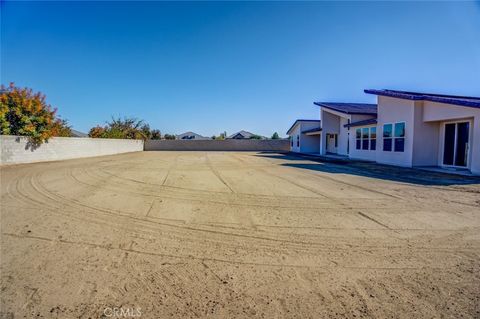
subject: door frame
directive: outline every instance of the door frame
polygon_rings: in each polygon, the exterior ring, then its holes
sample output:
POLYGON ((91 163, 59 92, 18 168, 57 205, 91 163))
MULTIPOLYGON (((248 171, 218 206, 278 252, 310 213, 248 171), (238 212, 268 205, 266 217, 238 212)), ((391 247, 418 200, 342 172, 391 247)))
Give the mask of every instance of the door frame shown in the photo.
POLYGON ((334 133, 327 133, 326 140, 326 153, 334 154, 338 154, 338 134, 334 133), (330 152, 328 148, 330 147, 328 146, 332 147, 329 141, 331 137, 333 141, 332 140, 334 151, 335 152, 330 152))
POLYGON ((451 168, 470 169, 471 142, 472 138, 473 130, 473 123, 472 119, 464 119, 462 120, 456 120, 446 121, 442 122, 442 127, 443 133, 441 137, 441 144, 440 163, 441 167, 451 168), (445 148, 445 144, 446 124, 455 124, 454 148, 453 159, 453 163, 455 163, 457 148, 457 143, 458 123, 465 123, 467 122, 469 123, 469 127, 468 134, 469 142, 467 143, 467 147, 466 166, 458 166, 454 164, 453 165, 443 164, 443 160, 445 148))

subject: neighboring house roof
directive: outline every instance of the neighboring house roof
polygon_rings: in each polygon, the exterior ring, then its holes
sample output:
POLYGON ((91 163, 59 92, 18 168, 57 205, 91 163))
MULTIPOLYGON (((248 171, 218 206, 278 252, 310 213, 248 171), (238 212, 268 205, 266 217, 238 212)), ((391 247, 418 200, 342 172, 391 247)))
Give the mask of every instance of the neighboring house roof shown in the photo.
MULTIPOLYGON (((256 134, 243 130, 242 130, 238 132, 233 134, 228 137, 230 139, 249 139, 253 136, 258 134, 256 134)), ((264 138, 263 135, 262 138, 264 138)))
POLYGON ((323 129, 320 127, 316 127, 318 128, 315 128, 307 130, 300 132, 303 134, 317 132, 321 131, 323 129))
POLYGON ((371 119, 363 120, 344 125, 344 127, 354 127, 370 125, 377 124, 377 118, 373 118, 371 119))
POLYGON ((88 137, 88 134, 75 130, 71 129, 71 136, 74 137, 88 137))
POLYGON ((370 94, 378 95, 410 100, 425 100, 435 102, 450 104, 469 107, 473 107, 480 108, 480 97, 461 96, 449 95, 437 94, 414 92, 402 91, 383 89, 385 90, 367 89, 363 92, 370 94))
POLYGON ((352 114, 373 115, 377 115, 377 104, 355 103, 346 103, 324 102, 314 102, 314 104, 323 107, 336 111, 347 114, 352 114))
POLYGON ((287 131, 288 132, 285 134, 289 135, 290 131, 298 124, 296 123, 305 122, 315 122, 320 123, 320 120, 315 120, 301 119, 297 119, 287 131))
POLYGON ((179 139, 185 139, 189 140, 196 139, 208 139, 208 138, 196 133, 189 131, 184 133, 176 135, 176 138, 179 139))

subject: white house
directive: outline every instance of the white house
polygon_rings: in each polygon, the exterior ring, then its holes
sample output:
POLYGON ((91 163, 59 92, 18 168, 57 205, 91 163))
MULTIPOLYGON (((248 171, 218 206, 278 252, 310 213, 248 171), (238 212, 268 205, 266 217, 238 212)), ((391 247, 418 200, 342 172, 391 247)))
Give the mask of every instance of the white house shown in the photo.
POLYGON ((377 105, 373 104, 353 103, 341 103, 319 102, 314 102, 320 109, 320 117, 322 132, 320 139, 320 155, 333 154, 347 156, 349 155, 350 149, 349 139, 350 131, 346 126, 350 123, 376 118, 377 110, 377 105))
POLYGON ((365 90, 366 93, 378 95, 378 114, 377 119, 378 143, 375 151, 376 162, 410 167, 419 166, 436 166, 467 170, 471 171, 473 174, 480 175, 480 97, 457 96, 389 90, 365 90))
MULTIPOLYGON (((381 163, 409 167, 439 167, 467 171, 480 176, 480 97, 457 96, 389 90, 365 90, 365 93, 377 95, 377 104, 315 102, 320 108, 320 124, 319 155, 335 154, 355 159, 369 160, 381 163)), ((290 150, 304 153, 293 144, 290 150)))
POLYGON ((206 140, 211 138, 207 137, 206 137, 196 133, 190 131, 180 134, 176 135, 176 139, 181 140, 206 140))
POLYGON ((226 138, 231 139, 250 139, 253 137, 258 136, 262 139, 266 139, 266 138, 257 134, 252 133, 247 131, 242 130, 238 132, 231 135, 226 138))
POLYGON ((287 136, 289 134, 291 151, 299 153, 312 153, 314 154, 319 153, 320 147, 320 136, 321 132, 320 125, 320 120, 313 120, 297 119, 292 125, 287 132, 287 136))

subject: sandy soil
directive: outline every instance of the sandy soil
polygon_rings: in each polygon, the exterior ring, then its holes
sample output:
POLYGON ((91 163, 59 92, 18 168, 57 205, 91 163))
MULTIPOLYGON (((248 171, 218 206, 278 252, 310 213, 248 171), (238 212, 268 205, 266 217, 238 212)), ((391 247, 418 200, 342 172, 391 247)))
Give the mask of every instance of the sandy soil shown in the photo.
MULTIPOLYGON (((1 313, 4 318, 87 318, 112 317, 111 308, 123 309, 123 314, 139 315, 143 318, 179 318, 200 317, 223 318, 429 318, 480 318, 480 184, 445 185, 434 175, 435 185, 413 179, 411 183, 401 182, 377 168, 374 177, 364 170, 277 154, 201 152, 141 152, 107 157, 13 166, 1 168, 1 313)), ((405 175, 398 169, 396 176, 405 175)))

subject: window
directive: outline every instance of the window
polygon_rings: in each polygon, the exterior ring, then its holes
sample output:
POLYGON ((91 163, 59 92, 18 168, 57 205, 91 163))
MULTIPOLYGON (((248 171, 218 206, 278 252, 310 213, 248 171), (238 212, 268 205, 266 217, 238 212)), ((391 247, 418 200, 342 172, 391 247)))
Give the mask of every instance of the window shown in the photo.
POLYGON ((391 124, 384 124, 383 127, 383 151, 392 151, 392 133, 393 125, 391 124))
POLYGON ((357 150, 361 149, 361 130, 362 129, 358 128, 356 130, 356 148, 357 150))
POLYGON ((397 152, 404 152, 405 136, 405 125, 404 121, 399 123, 395 123, 394 137, 394 151, 397 152))
POLYGON ((294 137, 290 136, 290 142, 292 148, 293 146, 293 138, 294 137))
POLYGON ((404 152, 405 140, 405 122, 399 122, 392 124, 384 124, 383 129, 383 150, 385 151, 404 152))
POLYGON ((300 145, 299 139, 299 135, 297 135, 297 147, 301 146, 300 145))
POLYGON ((368 150, 369 148, 369 128, 362 128, 362 150, 368 150))
POLYGON ((370 150, 376 150, 376 127, 371 127, 370 130, 370 150))
POLYGON ((376 127, 370 127, 372 128, 365 127, 367 128, 357 128, 356 131, 356 149, 359 150, 376 150, 376 127))

